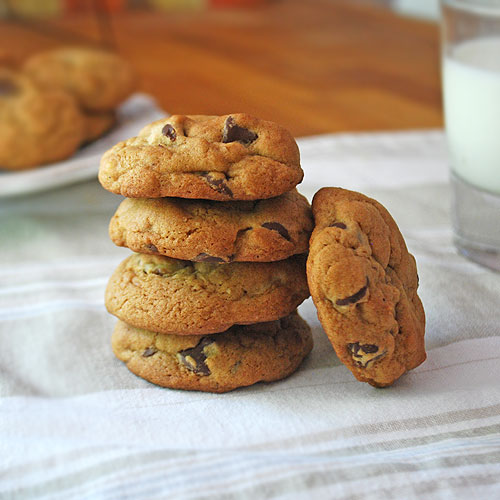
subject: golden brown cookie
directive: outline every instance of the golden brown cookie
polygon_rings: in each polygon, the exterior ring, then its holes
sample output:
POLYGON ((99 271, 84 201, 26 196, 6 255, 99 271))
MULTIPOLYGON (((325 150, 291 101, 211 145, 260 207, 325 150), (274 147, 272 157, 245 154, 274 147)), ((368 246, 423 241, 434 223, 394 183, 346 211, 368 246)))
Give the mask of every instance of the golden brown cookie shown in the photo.
POLYGON ((180 335, 165 335, 135 328, 121 321, 118 322, 112 337, 112 345, 115 355, 126 364, 130 371, 154 384, 175 389, 194 390, 220 393, 261 382, 269 382, 285 378, 293 373, 311 350, 313 345, 311 331, 307 323, 295 312, 288 316, 275 321, 244 326, 234 326, 225 332, 206 336, 180 335))
POLYGON ((107 112, 97 113, 84 112, 84 116, 86 133, 85 134, 85 143, 91 142, 99 138, 108 132, 113 127, 116 122, 116 114, 112 111, 107 112))
POLYGON ((388 212, 380 203, 359 193, 337 188, 323 188, 315 195, 312 206, 316 225, 310 241, 310 251, 307 263, 307 275, 311 294, 318 311, 318 316, 340 360, 349 367, 357 379, 378 387, 390 385, 401 375, 422 363, 426 357, 424 342, 425 318, 423 307, 417 294, 418 276, 414 257, 408 253, 404 240, 396 224, 388 212))
POLYGON ((302 180, 303 174, 300 164, 298 147, 290 133, 275 123, 258 119, 245 114, 235 114, 222 116, 191 116, 177 115, 154 122, 143 129, 138 136, 119 143, 103 155, 100 166, 99 179, 104 188, 114 193, 134 198, 180 197, 223 201, 264 199, 278 196, 292 189, 302 180))
POLYGON ((106 290, 105 301, 108 311, 131 325, 157 332, 175 334, 209 334, 224 331, 235 324, 248 324, 276 320, 290 313, 309 296, 305 273, 305 256, 295 256, 286 260, 270 263, 238 263, 223 264, 184 261, 161 256, 134 254, 123 261, 111 277, 106 290))
POLYGON ((65 159, 73 154, 82 142, 84 135, 84 119, 76 102, 72 96, 63 91, 55 90, 41 90, 22 74, 5 68, 0 68, 0 168, 15 170, 26 169, 65 159))
POLYGON ((309 238, 313 226, 311 210, 308 201, 294 189, 276 198, 255 201, 221 202, 202 200, 189 200, 177 198, 143 199, 124 199, 111 221, 109 231, 112 241, 119 246, 125 246, 137 252, 165 255, 174 258, 196 261, 221 262, 239 261, 268 262, 285 259, 295 254, 307 252, 309 238))
POLYGON ((115 108, 131 94, 136 84, 134 74, 129 64, 117 54, 100 49, 92 48, 65 47, 34 55, 25 63, 24 72, 43 87, 51 89, 63 89, 74 95, 82 108, 88 111, 97 112, 111 111, 115 108))

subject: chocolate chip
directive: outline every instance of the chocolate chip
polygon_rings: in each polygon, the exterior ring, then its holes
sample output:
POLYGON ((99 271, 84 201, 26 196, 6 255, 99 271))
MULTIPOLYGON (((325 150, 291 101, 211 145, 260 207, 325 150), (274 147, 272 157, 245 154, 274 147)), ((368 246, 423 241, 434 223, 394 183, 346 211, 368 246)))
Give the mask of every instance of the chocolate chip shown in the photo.
POLYGON ((226 120, 224 125, 222 142, 225 143, 235 142, 239 142, 244 145, 248 145, 253 142, 258 138, 257 134, 247 129, 236 124, 233 117, 229 116, 226 120))
POLYGON ((155 253, 159 253, 158 248, 153 244, 146 244, 145 247, 146 249, 155 253))
POLYGON ((376 345, 370 344, 359 344, 359 342, 354 343, 348 343, 347 346, 353 357, 356 365, 363 368, 367 368, 368 364, 380 359, 388 353, 385 351, 373 357, 367 357, 366 354, 374 354, 378 352, 380 348, 376 345))
POLYGON ((162 129, 162 134, 167 137, 172 141, 175 141, 177 136, 175 129, 172 125, 168 124, 166 124, 162 129))
POLYGON ((339 299, 334 303, 339 306, 343 306, 356 303, 364 297, 368 289, 369 281, 367 277, 367 281, 365 286, 363 287, 357 292, 351 296, 341 299, 339 299))
POLYGON ((368 354, 369 353, 374 353, 378 351, 378 347, 377 345, 369 344, 361 344, 360 347, 362 351, 368 354))
POLYGON ((225 179, 221 179, 215 178, 209 173, 200 174, 214 190, 226 196, 233 197, 233 193, 227 184, 225 179))
POLYGON ((194 259, 194 261, 198 262, 202 262, 217 263, 225 262, 223 258, 212 256, 206 253, 199 253, 194 259))
POLYGON ((8 95, 13 94, 17 91, 17 86, 10 80, 6 79, 4 80, 0 80, 0 96, 4 96, 8 95))
POLYGON ((239 239, 243 237, 244 234, 248 231, 252 230, 252 227, 245 227, 247 228, 239 229, 237 232, 236 238, 235 241, 235 246, 237 246, 236 244, 239 239))
POLYGON ((284 238, 289 241, 291 241, 291 238, 289 234, 287 229, 284 226, 277 222, 267 222, 262 224, 262 227, 267 229, 276 231, 284 238))
POLYGON ((149 357, 155 354, 157 351, 158 350, 153 347, 149 347, 143 352, 142 356, 145 357, 149 357))
POLYGON ((335 222, 329 225, 331 226, 328 227, 335 227, 343 229, 345 229, 347 228, 346 224, 345 224, 341 222, 335 222))
POLYGON ((348 342, 347 347, 351 352, 354 356, 359 357, 358 353, 360 349, 360 345, 357 341, 356 343, 349 343, 348 342))
POLYGON ((198 374, 203 375, 210 375, 211 372, 205 362, 206 360, 206 356, 204 352, 204 348, 214 342, 208 337, 203 337, 195 347, 178 352, 178 356, 183 364, 187 368, 192 371, 198 374), (193 361, 195 362, 194 366, 192 361, 193 361), (186 358, 193 360, 191 361, 186 358))
POLYGON ((359 344, 359 342, 355 342, 357 343, 351 343, 347 344, 347 346, 351 351, 354 355, 358 355, 359 357, 358 353, 360 350, 366 354, 376 353, 377 352, 379 348, 377 345, 369 344, 359 344))

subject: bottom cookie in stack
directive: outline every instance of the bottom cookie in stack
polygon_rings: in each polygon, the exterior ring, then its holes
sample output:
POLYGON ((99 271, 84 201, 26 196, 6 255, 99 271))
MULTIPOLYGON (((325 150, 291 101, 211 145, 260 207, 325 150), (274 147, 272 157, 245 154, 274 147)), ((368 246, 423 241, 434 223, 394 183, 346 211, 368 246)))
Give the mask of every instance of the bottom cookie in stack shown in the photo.
POLYGON ((178 335, 157 333, 133 327, 122 321, 118 321, 112 337, 112 347, 117 358, 124 362, 130 371, 148 381, 160 386, 176 389, 193 390, 221 393, 260 382, 269 382, 282 379, 293 374, 312 348, 313 343, 311 331, 308 324, 295 312, 285 317, 271 322, 246 325, 235 325, 224 332, 207 335, 178 335))

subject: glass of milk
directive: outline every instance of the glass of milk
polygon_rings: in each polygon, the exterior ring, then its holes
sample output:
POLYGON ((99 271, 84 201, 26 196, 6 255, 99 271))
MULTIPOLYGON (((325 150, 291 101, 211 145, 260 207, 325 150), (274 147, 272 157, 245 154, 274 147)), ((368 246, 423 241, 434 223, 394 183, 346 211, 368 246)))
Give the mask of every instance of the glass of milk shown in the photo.
POLYGON ((500 271, 500 0, 442 0, 442 77, 446 132, 450 156, 452 199, 452 214, 456 246, 461 253, 479 263, 500 271))

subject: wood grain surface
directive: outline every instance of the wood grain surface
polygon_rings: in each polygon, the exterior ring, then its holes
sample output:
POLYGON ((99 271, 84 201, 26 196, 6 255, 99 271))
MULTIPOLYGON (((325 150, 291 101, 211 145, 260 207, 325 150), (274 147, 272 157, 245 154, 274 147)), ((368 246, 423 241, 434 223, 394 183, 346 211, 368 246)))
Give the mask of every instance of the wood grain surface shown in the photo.
POLYGON ((372 3, 349 0, 280 0, 252 9, 218 9, 165 13, 147 10, 127 11, 111 17, 111 29, 100 27, 94 16, 84 13, 68 15, 56 21, 0 22, 0 58, 17 63, 33 52, 64 44, 79 44, 84 39, 99 40, 103 38, 113 39, 117 50, 133 64, 140 77, 142 90, 155 95, 161 106, 171 113, 222 114, 234 112, 246 112, 281 123, 297 136, 331 132, 406 129, 442 126, 437 25, 402 17, 372 3))

